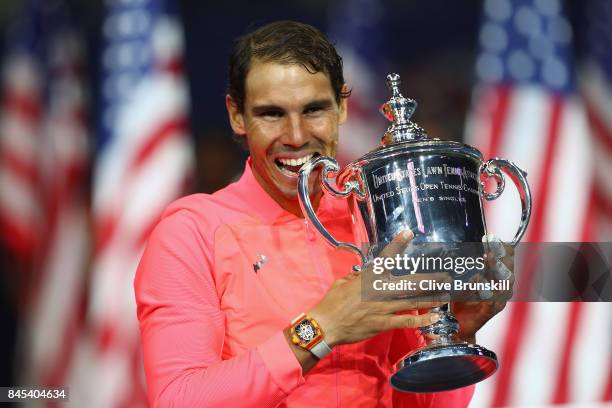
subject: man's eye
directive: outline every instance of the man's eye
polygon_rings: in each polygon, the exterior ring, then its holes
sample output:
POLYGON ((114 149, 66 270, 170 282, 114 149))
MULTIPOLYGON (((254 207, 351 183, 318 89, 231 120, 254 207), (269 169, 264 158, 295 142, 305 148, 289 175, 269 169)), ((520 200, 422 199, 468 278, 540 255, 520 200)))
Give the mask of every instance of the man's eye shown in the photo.
POLYGON ((311 114, 310 115, 319 113, 320 112, 324 109, 321 107, 315 106, 317 107, 312 107, 308 108, 304 111, 306 115, 307 114, 311 114))
POLYGON ((261 117, 268 118, 279 118, 283 116, 282 112, 278 111, 270 110, 272 111, 265 111, 260 114, 261 117))

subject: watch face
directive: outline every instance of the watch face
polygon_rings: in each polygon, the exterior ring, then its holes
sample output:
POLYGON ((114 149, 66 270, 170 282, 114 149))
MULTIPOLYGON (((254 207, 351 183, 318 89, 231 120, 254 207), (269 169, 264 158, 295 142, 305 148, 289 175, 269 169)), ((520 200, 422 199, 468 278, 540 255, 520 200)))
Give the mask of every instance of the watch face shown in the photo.
POLYGON ((297 326, 295 331, 297 336, 302 340, 302 341, 307 342, 311 341, 315 336, 316 334, 314 329, 312 325, 307 321, 303 321, 297 326))

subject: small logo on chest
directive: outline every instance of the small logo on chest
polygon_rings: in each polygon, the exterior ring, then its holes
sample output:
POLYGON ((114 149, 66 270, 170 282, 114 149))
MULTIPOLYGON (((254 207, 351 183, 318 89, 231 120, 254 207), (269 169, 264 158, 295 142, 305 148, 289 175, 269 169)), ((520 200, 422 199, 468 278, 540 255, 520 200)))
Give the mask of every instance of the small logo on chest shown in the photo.
POLYGON ((253 268, 255 273, 257 273, 267 261, 268 260, 266 256, 264 255, 258 255, 257 261, 253 264, 253 268))

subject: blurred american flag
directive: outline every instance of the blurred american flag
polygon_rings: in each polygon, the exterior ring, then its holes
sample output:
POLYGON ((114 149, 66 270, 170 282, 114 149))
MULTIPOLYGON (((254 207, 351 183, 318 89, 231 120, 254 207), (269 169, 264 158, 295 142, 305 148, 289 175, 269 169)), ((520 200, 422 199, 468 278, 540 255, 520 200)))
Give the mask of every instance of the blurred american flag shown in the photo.
POLYGON ((30 0, 11 37, 3 75, 4 88, 0 121, 0 213, 3 224, 2 235, 32 272, 25 281, 23 321, 19 342, 24 361, 18 362, 18 381, 25 384, 69 386, 71 407, 146 407, 133 286, 134 272, 146 238, 164 207, 183 192, 189 180, 193 162, 191 140, 187 131, 188 94, 183 75, 183 32, 174 9, 163 0, 110 0, 103 28, 104 48, 102 58, 99 123, 95 156, 90 159, 85 112, 86 93, 82 76, 84 59, 82 37, 73 31, 63 0, 30 0), (88 196, 88 168, 93 167, 92 200, 88 196))
POLYGON ((83 76, 84 50, 80 33, 75 30, 68 10, 62 1, 31 0, 26 3, 9 36, 2 79, 3 91, 0 121, 0 216, 3 220, 1 232, 5 240, 21 260, 22 268, 13 272, 21 273, 20 303, 21 301, 18 353, 22 358, 16 380, 26 384, 49 384, 62 385, 83 315, 83 306, 86 264, 89 252, 89 236, 87 212, 87 174, 89 163, 89 151, 86 118, 86 90, 83 76))
POLYGON ((103 407, 146 406, 140 350, 140 343, 133 289, 134 274, 145 240, 165 206, 183 193, 190 177, 193 160, 187 122, 189 101, 187 87, 183 75, 183 31, 172 3, 161 0, 107 0, 108 12, 103 25, 104 50, 102 56, 101 107, 93 182, 92 216, 95 234, 86 331, 78 349, 78 360, 70 382, 80 394, 70 398, 75 406, 103 407))
MULTIPOLYGON (((587 16, 588 28, 588 58, 581 72, 580 81, 583 98, 587 113, 594 156, 593 161, 594 170, 591 200, 594 214, 594 222, 591 227, 593 236, 599 241, 612 242, 612 177, 612 110, 612 3, 605 0, 591 0, 588 4, 587 16)), ((601 401, 612 402, 612 359, 609 355, 607 372, 600 373, 604 379, 605 383, 601 401)), ((612 311, 609 310, 602 324, 608 328, 608 334, 612 331, 612 311)), ((608 342, 611 342, 612 335, 608 335, 608 342)), ((612 309, 609 303, 607 308, 612 309)), ((608 348, 612 347, 609 343, 608 348)))
MULTIPOLYGON (((578 93, 574 58, 572 54, 573 29, 565 14, 565 4, 559 0, 486 0, 479 40, 481 49, 476 66, 479 83, 473 94, 473 111, 466 130, 467 142, 481 149, 487 158, 498 156, 513 160, 528 173, 533 196, 533 210, 530 225, 524 240, 534 242, 571 242, 596 241, 602 238, 597 229, 611 214, 601 210, 598 189, 607 189, 608 196, 612 191, 595 178, 596 157, 583 101, 578 93)), ((498 373, 478 386, 473 406, 543 406, 574 403, 581 407, 610 402, 610 378, 612 363, 612 309, 607 303, 533 303, 515 302, 481 331, 479 342, 497 352, 501 362, 498 373)), ((509 240, 518 224, 519 210, 517 194, 506 191, 501 198, 490 204, 487 210, 488 230, 509 240)), ((534 263, 516 265, 524 271, 522 285, 528 286, 537 272, 537 258, 534 263)), ((597 102, 603 118, 610 120, 612 110, 604 110, 612 101, 608 92, 607 102, 597 102)), ((603 160, 609 164, 611 157, 609 148, 603 160)), ((612 22, 609 17, 604 25, 609 32, 612 22)))
POLYGON ((593 232, 602 241, 612 241, 612 180, 610 176, 612 172, 612 3, 604 0, 593 0, 588 3, 587 17, 588 21, 588 59, 581 72, 580 83, 588 118, 592 138, 594 157, 594 177, 593 189, 595 208, 598 213, 598 222, 593 232))

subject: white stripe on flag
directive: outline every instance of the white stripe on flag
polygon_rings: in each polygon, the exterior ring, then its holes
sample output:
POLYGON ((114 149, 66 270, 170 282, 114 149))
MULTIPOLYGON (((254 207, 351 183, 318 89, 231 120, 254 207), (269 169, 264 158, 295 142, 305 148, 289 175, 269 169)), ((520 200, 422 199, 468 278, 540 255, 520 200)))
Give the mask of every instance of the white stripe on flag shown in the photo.
POLYGON ((567 303, 532 303, 527 318, 527 323, 524 329, 524 337, 515 364, 509 403, 520 406, 547 404, 551 401, 554 390, 555 383, 560 361, 559 356, 562 348, 566 325, 568 307, 567 303))
POLYGON ((163 74, 158 73, 149 78, 143 78, 133 93, 131 103, 126 104, 116 117, 115 132, 114 140, 98 158, 94 183, 94 213, 98 214, 106 212, 110 209, 121 209, 116 200, 121 200, 126 188, 125 179, 133 171, 129 167, 133 162, 140 149, 163 123, 180 118, 184 118, 187 110, 188 96, 182 82, 163 74))
POLYGON ((544 181, 550 184, 547 209, 545 215, 543 236, 541 242, 572 242, 581 240, 581 233, 584 227, 585 213, 590 195, 590 181, 592 177, 592 158, 585 113, 574 97, 569 97, 564 98, 563 110, 559 125, 559 134, 555 148, 555 158, 551 172, 550 180, 544 181))
POLYGON ((570 378, 570 382, 572 401, 583 403, 600 400, 607 382, 607 376, 602 374, 607 373, 612 362, 612 322, 610 314, 610 303, 598 302, 585 302, 581 304, 584 309, 577 332, 572 359, 573 368, 570 378))
POLYGON ((138 244, 144 228, 151 225, 170 201, 179 194, 192 154, 190 147, 185 143, 185 139, 174 138, 168 140, 156 150, 146 163, 141 167, 127 186, 124 198, 125 206, 121 215, 117 222, 117 230, 109 247, 99 254, 98 267, 94 273, 94 286, 97 290, 92 293, 90 316, 96 321, 106 315, 118 318, 124 315, 127 306, 132 306, 134 296, 131 282, 140 256, 138 244), (128 281, 127 292, 122 295, 117 292, 116 285, 125 284, 124 280, 128 281), (134 260, 119 267, 117 258, 134 260), (126 295, 131 300, 128 305, 121 299, 126 295), (170 162, 178 163, 176 166, 163 166, 170 162), (115 251, 120 251, 124 254, 120 257, 115 251), (118 302, 108 302, 108 299, 116 299, 118 302), (155 201, 150 200, 155 196, 155 201))
POLYGON ((26 330, 30 344, 28 348, 31 361, 28 367, 36 371, 28 375, 35 383, 39 384, 46 380, 45 376, 59 363, 58 359, 65 357, 60 352, 63 343, 69 341, 67 329, 73 322, 72 316, 77 316, 83 289, 83 275, 89 256, 89 229, 85 209, 80 203, 63 208, 57 218, 57 228, 50 240, 49 256, 42 271, 42 282, 34 306, 30 312, 30 319, 26 330))
POLYGON ((2 120, 1 124, 2 134, 0 138, 1 148, 9 153, 17 159, 32 166, 36 166, 37 154, 39 151, 38 142, 40 144, 38 124, 27 118, 17 112, 5 109, 2 115, 2 120))
MULTIPOLYGON (((540 172, 541 162, 546 140, 541 135, 545 133, 549 125, 548 121, 550 101, 548 94, 533 88, 518 88, 511 91, 511 101, 502 133, 499 152, 494 153, 500 157, 511 160, 528 173, 528 178, 532 191, 538 187, 534 185, 540 172), (533 120, 525 120, 526 116, 533 120)), ((506 191, 498 198, 490 202, 486 207, 487 232, 498 235, 505 241, 511 241, 518 228, 521 213, 518 193, 512 182, 506 177, 506 191)))
POLYGON ((18 178, 12 173, 6 172, 3 168, 0 172, 0 196, 0 211, 10 217, 11 221, 14 221, 18 225, 27 226, 29 231, 31 226, 35 225, 36 221, 40 218, 40 210, 39 203, 40 199, 31 185, 18 178))
POLYGON ((191 147, 185 143, 186 135, 181 131, 164 142, 138 171, 138 174, 130 184, 126 197, 126 206, 119 222, 127 229, 135 233, 134 239, 138 240, 141 236, 143 227, 148 227, 157 219, 168 203, 181 194, 187 172, 190 167, 192 155, 191 147), (164 163, 176 163, 175 166, 164 167, 164 163), (151 202, 151 197, 156 197, 155 201, 151 202), (160 168, 164 168, 164 171, 160 172, 160 168))

